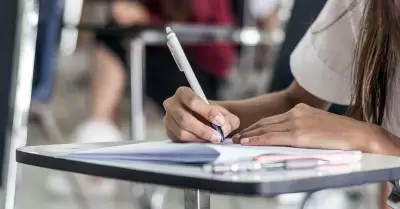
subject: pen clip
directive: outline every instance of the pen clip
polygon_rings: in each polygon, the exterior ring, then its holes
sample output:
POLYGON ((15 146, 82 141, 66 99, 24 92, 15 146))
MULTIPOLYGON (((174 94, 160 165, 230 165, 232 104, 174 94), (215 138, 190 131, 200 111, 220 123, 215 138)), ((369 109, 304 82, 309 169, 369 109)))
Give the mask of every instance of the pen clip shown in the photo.
POLYGON ((175 53, 175 52, 171 46, 169 42, 167 42, 167 45, 171 53, 173 58, 175 61, 177 65, 179 70, 182 72, 183 72, 183 70, 180 65, 176 58, 175 53))

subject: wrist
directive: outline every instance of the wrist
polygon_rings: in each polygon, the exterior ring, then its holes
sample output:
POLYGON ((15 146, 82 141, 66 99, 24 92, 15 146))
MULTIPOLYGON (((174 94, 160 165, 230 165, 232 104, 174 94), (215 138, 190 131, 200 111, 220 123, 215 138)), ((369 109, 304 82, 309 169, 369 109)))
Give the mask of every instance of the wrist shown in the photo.
POLYGON ((368 126, 366 131, 362 131, 360 132, 363 138, 367 139, 366 142, 362 151, 369 153, 377 154, 390 155, 400 155, 400 149, 399 144, 395 143, 397 137, 390 133, 388 131, 381 127, 376 125, 368 124, 366 125, 368 126))
POLYGON ((236 109, 234 104, 233 103, 235 102, 229 101, 210 101, 210 104, 215 104, 220 106, 224 108, 230 112, 231 113, 235 115, 236 115, 235 109, 236 109))

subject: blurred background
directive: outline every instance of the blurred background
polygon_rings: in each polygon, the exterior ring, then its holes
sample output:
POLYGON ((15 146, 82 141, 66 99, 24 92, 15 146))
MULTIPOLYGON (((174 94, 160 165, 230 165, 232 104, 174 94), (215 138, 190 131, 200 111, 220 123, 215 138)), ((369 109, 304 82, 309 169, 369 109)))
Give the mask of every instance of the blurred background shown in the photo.
MULTIPOLYGON (((209 99, 229 100, 246 98, 286 88, 293 81, 288 64, 291 52, 325 4, 325 0, 134 0, 127 1, 65 0, 36 0, 6 1, 2 0, 0 25, 5 32, 0 34, 1 52, 0 57, 2 86, 0 94, 5 98, 0 104, 2 143, 4 153, 2 157, 4 174, 10 159, 7 150, 14 142, 18 145, 38 145, 43 144, 132 140, 164 140, 162 101, 173 94, 178 87, 187 84, 184 76, 178 70, 170 54, 160 45, 143 44, 143 66, 131 67, 131 61, 140 59, 131 56, 135 48, 132 44, 133 37, 137 41, 139 32, 172 23, 180 25, 181 30, 196 37, 196 27, 207 33, 207 43, 183 44, 194 69, 209 99), (209 36, 218 39, 227 27, 230 34, 221 41, 210 41, 209 36), (136 81, 144 84, 139 86, 130 81, 136 81), (143 99, 134 96, 143 94, 143 99), (6 141, 11 134, 11 142, 6 141), (139 68, 140 72, 131 71, 139 68)), ((144 203, 133 197, 131 183, 74 174, 79 186, 72 184, 66 173, 19 165, 19 183, 16 192, 16 208, 140 208, 144 203)), ((329 190, 315 193, 306 208, 379 208, 379 203, 377 184, 360 187, 329 190)), ((298 208, 305 194, 292 194, 269 198, 247 198, 216 195, 212 197, 212 207, 225 208, 298 208)), ((170 189, 166 193, 165 208, 183 207, 182 190, 170 189)), ((331 111, 338 114, 344 113, 345 107, 333 105, 331 111)), ((151 185, 145 185, 152 190, 161 191, 151 185)), ((141 36, 151 36, 149 32, 141 36)))

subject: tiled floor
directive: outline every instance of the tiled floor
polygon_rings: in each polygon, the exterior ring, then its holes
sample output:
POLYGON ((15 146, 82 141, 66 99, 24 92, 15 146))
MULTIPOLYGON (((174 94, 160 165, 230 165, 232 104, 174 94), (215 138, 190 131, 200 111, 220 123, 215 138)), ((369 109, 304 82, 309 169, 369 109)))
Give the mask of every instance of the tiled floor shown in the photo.
MULTIPOLYGON (((84 120, 87 114, 86 105, 87 87, 78 85, 72 81, 77 77, 81 77, 87 73, 84 69, 89 69, 87 60, 89 55, 83 54, 68 58, 64 58, 60 60, 61 65, 58 77, 58 82, 51 108, 55 115, 58 124, 62 129, 67 144, 68 138, 78 123, 84 120)), ((17 192, 17 208, 20 209, 80 209, 73 197, 57 197, 49 193, 44 187, 49 170, 26 166, 20 166, 22 169, 22 180, 17 192)), ((256 209, 260 208, 279 209, 285 209, 298 208, 298 201, 291 204, 277 204, 276 199, 258 198, 248 198, 217 196, 212 196, 212 208, 225 209, 231 208, 236 209, 247 208, 256 209)), ((117 198, 110 200, 88 198, 92 208, 101 209, 116 209, 139 208, 133 204, 132 196, 130 190, 130 184, 126 182, 121 182, 120 190, 117 198)), ((337 192, 327 191, 319 194, 308 208, 338 209, 339 208, 357 208, 353 205, 349 204, 344 198, 343 193, 337 192)), ((168 193, 166 208, 170 209, 183 208, 183 200, 182 191, 177 189, 173 189, 168 193)), ((43 144, 46 138, 36 124, 31 124, 29 130, 29 144, 43 144)), ((148 128, 148 138, 153 139, 164 137, 162 127, 153 121, 148 128)), ((366 206, 361 208, 373 209, 376 202, 370 189, 363 193, 367 196, 363 201, 366 206)))

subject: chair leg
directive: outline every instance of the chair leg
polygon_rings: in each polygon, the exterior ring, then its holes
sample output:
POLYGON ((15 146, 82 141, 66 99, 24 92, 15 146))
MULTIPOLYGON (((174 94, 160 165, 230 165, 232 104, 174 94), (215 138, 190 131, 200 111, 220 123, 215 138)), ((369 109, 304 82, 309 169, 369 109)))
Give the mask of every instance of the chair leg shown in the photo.
POLYGON ((47 137, 48 142, 53 143, 59 144, 64 142, 64 138, 59 127, 56 123, 56 121, 52 113, 52 112, 48 106, 44 104, 40 104, 36 102, 32 102, 31 111, 34 114, 38 117, 42 130, 46 135, 47 137))
MULTIPOLYGON (((55 119, 49 106, 36 102, 32 102, 31 109, 32 113, 37 115, 42 129, 47 136, 48 143, 54 143, 59 144, 65 142, 64 138, 58 125, 57 124, 55 119)), ((73 192, 76 200, 79 204, 82 209, 89 209, 89 203, 85 197, 82 189, 79 184, 76 177, 72 174, 66 172, 65 176, 71 184, 71 185, 75 192, 73 192)))

